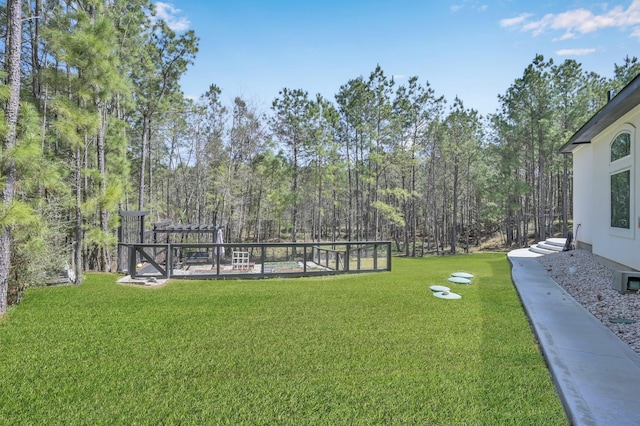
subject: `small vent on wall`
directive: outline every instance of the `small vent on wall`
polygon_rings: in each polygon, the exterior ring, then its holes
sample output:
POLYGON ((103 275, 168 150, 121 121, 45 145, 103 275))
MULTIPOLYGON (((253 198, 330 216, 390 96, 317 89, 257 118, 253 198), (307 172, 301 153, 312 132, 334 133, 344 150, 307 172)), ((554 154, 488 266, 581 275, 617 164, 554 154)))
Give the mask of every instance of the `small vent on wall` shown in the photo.
POLYGON ((640 272, 636 271, 616 271, 612 279, 611 287, 616 290, 623 294, 633 290, 635 292, 640 291, 640 272))

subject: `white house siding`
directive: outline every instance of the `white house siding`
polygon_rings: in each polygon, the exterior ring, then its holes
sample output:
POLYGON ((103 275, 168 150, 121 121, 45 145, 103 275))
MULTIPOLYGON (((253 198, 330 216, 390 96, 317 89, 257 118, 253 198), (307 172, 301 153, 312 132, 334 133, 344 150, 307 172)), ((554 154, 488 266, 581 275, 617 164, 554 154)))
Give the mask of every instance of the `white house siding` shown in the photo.
POLYGON ((592 204, 593 200, 593 171, 594 167, 593 154, 593 144, 584 144, 573 150, 573 222, 574 236, 577 242, 592 246, 593 244, 593 210, 592 204))
POLYGON ((638 106, 593 139, 591 144, 574 151, 574 159, 577 163, 580 176, 574 176, 574 185, 578 186, 574 199, 575 224, 581 223, 578 238, 586 243, 591 241, 593 253, 631 268, 640 270, 640 228, 639 230, 640 198, 638 191, 640 187, 640 179, 638 131, 640 124, 640 106, 638 106), (629 163, 631 167, 631 229, 623 231, 610 227, 610 174, 618 168, 610 163, 610 144, 620 131, 627 129, 632 135, 631 159, 629 163), (580 181, 590 183, 591 187, 585 187, 580 181), (584 209, 588 212, 576 213, 584 209), (591 167, 585 167, 590 161, 591 167))

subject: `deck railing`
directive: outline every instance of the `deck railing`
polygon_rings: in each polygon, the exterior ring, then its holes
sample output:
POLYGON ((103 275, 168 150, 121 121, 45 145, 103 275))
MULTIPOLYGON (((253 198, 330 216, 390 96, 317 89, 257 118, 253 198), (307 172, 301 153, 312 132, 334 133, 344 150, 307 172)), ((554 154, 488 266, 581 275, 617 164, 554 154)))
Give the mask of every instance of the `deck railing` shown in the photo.
POLYGON ((217 279, 230 278, 262 278, 282 276, 304 276, 391 271, 391 241, 366 241, 361 242, 299 243, 231 243, 225 244, 203 243, 161 243, 127 244, 128 254, 128 273, 132 278, 154 277, 167 278, 217 279))

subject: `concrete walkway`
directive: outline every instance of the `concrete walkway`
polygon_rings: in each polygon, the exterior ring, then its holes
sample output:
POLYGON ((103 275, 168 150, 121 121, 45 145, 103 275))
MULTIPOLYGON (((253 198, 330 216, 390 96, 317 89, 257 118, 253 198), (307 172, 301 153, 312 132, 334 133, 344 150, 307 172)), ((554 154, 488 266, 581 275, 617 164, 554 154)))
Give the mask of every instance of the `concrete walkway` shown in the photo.
POLYGON ((574 425, 594 425, 607 426, 640 425, 640 356, 584 308, 552 279, 535 257, 541 256, 524 248, 507 253, 512 266, 512 278, 537 338, 570 423, 574 425))

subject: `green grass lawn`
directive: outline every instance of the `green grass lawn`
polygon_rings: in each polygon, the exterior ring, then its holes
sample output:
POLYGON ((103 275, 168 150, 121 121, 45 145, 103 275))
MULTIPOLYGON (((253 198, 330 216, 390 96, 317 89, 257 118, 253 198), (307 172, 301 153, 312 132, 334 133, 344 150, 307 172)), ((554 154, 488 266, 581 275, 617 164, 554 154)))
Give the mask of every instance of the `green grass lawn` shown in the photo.
POLYGON ((249 281, 172 281, 160 289, 118 285, 114 275, 88 274, 83 286, 29 289, 21 305, 11 310, 0 323, 0 424, 292 424, 337 425, 341 424, 518 425, 559 425, 568 423, 511 281, 508 261, 503 253, 420 259, 393 259, 393 272, 343 276, 249 281), (428 286, 433 284, 448 285, 464 297, 460 300, 444 300, 433 297, 428 286), (454 271, 472 272, 476 277, 470 286, 448 284, 446 278, 454 271))

